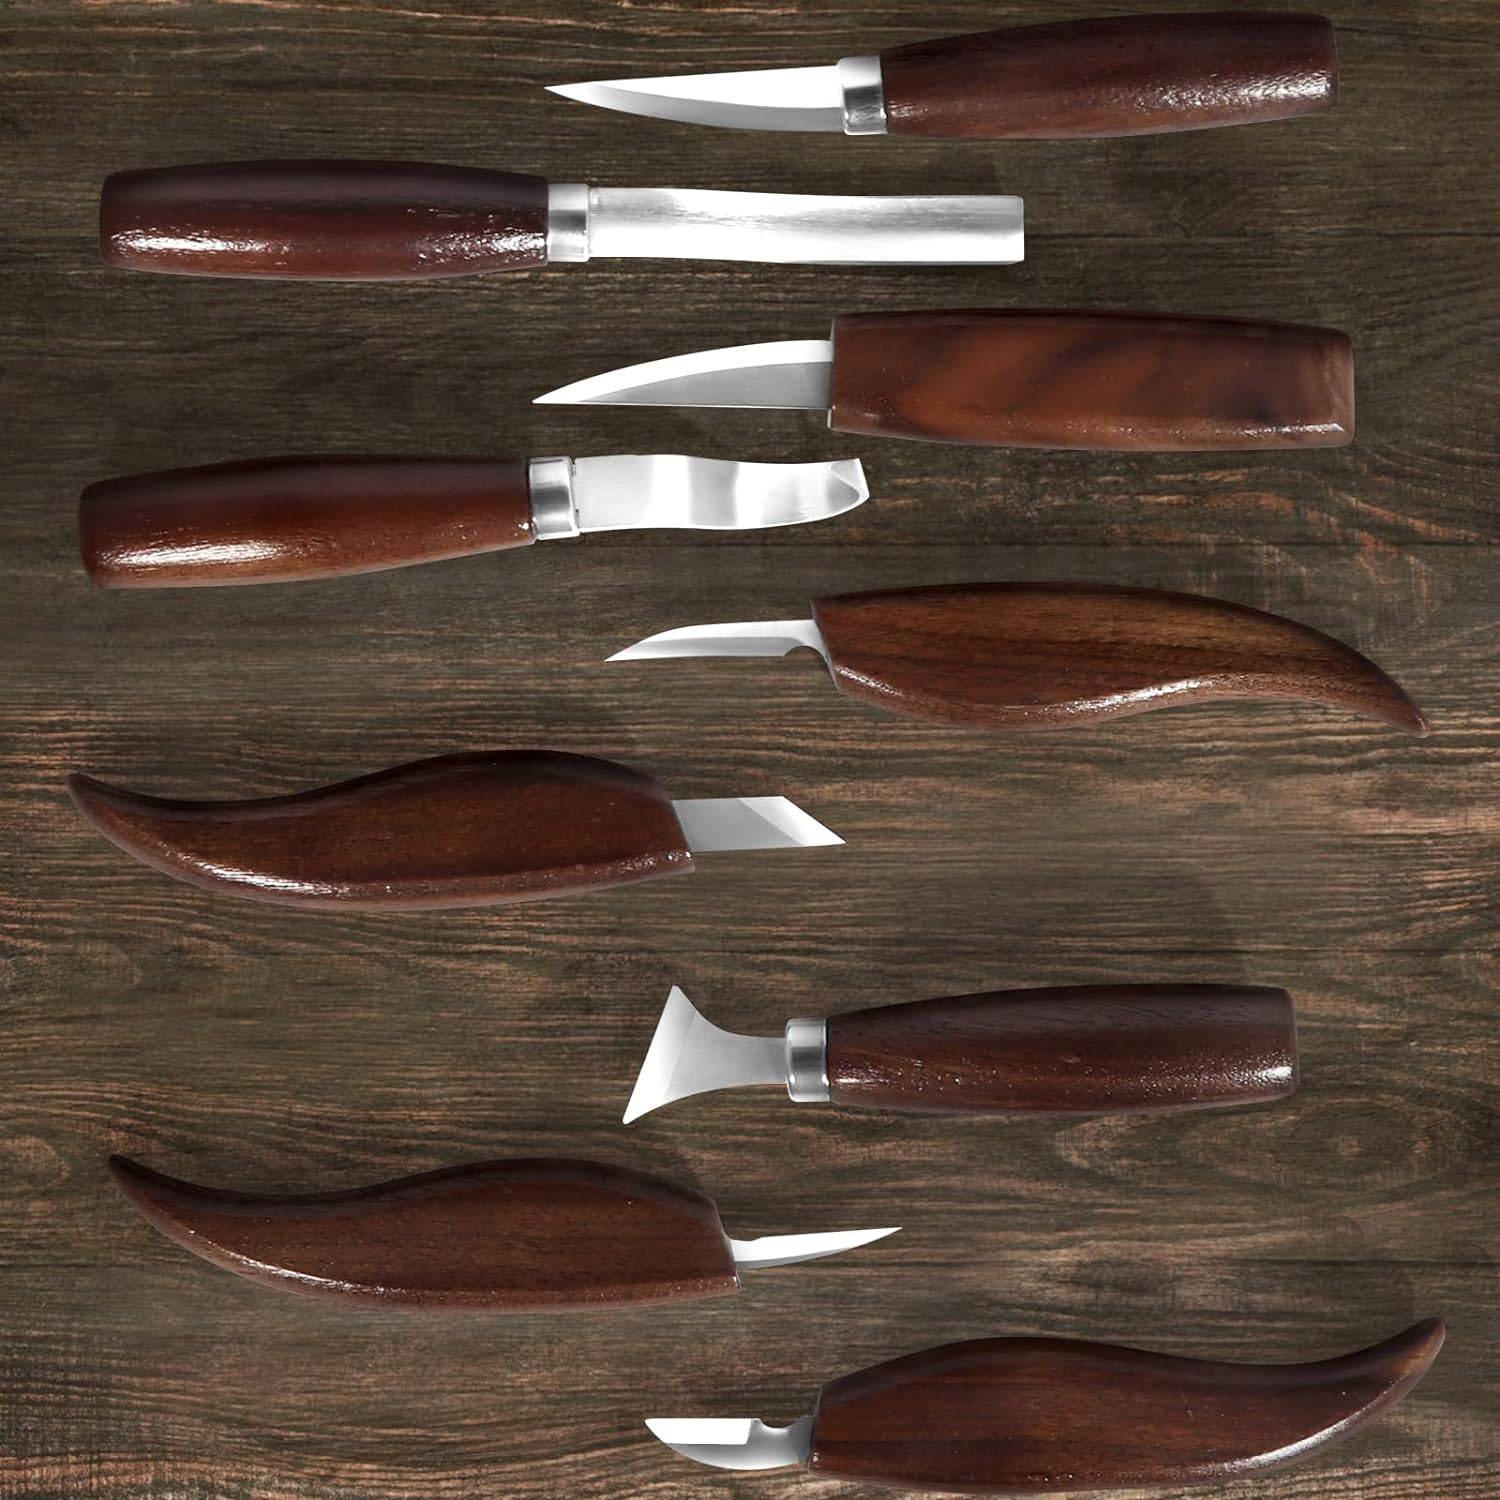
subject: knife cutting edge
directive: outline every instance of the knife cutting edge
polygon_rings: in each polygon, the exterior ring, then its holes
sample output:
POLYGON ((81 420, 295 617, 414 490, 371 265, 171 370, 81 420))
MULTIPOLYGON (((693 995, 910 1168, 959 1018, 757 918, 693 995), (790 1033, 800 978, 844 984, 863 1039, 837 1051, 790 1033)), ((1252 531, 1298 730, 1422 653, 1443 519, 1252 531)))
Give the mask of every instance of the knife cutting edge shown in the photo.
POLYGON ((1330 108, 1337 92, 1338 64, 1333 27, 1322 15, 1208 12, 1114 17, 1002 29, 901 46, 876 56, 847 56, 834 65, 600 81, 550 86, 555 94, 605 109, 691 124, 756 130, 983 139, 1109 137, 1236 125, 1294 117, 1330 108))
POLYGON ((752 529, 792 525, 830 518, 862 504, 870 492, 858 459, 808 463, 750 463, 675 455, 616 455, 577 459, 552 457, 510 462, 463 458, 354 457, 280 458, 143 473, 97 482, 83 491, 79 511, 80 545, 85 566, 96 583, 113 589, 285 582, 360 573, 620 529, 752 529))
POLYGON ((234 162, 125 171, 107 178, 100 199, 101 254, 110 266, 169 274, 286 279, 374 280, 432 278, 613 258, 661 258, 773 263, 877 265, 987 265, 1020 262, 1024 257, 1023 200, 1007 195, 816 195, 667 188, 600 188, 505 171, 405 162, 313 159, 234 162))

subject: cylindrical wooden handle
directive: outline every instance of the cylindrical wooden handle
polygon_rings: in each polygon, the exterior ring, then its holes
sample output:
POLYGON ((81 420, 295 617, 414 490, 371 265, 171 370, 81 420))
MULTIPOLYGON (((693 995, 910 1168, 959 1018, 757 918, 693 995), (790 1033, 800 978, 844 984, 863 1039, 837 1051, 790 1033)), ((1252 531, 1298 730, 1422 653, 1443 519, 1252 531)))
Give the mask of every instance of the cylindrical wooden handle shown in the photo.
POLYGON ((95 582, 107 588, 141 588, 266 583, 319 579, 528 545, 535 540, 525 461, 351 457, 270 459, 145 473, 94 483, 81 494, 79 519, 82 560, 95 582))
POLYGON ((670 801, 656 781, 619 763, 543 750, 453 754, 420 761, 316 790, 248 801, 179 801, 136 794, 82 775, 70 776, 69 789, 81 812, 105 837, 144 863, 194 885, 258 900, 303 908, 396 910, 506 904, 650 879, 692 869, 692 856, 670 801))
POLYGON ((1394 681, 1363 655, 1315 630, 1257 609, 1199 596, 1115 585, 993 583, 876 591, 815 600, 814 614, 840 691, 910 717, 1011 731, 1054 729, 1131 715, 1175 705, 1222 700, 1305 701, 1375 718, 1418 737, 1428 733, 1424 716, 1394 681))
POLYGON ((1347 445, 1354 436, 1353 358, 1346 335, 1321 328, 1228 319, 1118 313, 984 309, 843 315, 834 318, 830 422, 837 431, 994 446, 1127 451, 1256 450, 1347 445))
POLYGON ((497 1310, 566 1309, 701 1298, 735 1291, 739 1285, 733 1252, 709 1198, 644 1173, 587 1161, 536 1159, 482 1162, 333 1193, 309 1195, 256 1195, 208 1188, 167 1177, 119 1157, 110 1163, 116 1182, 148 1221, 170 1239, 226 1270, 288 1291, 358 1303, 497 1310))
POLYGON ((1005 1495, 1126 1489, 1232 1480, 1307 1456, 1354 1431, 1410 1392, 1430 1367, 1443 1342, 1443 1323, 1430 1319, 1362 1352, 1314 1363, 1263 1366, 1186 1358, 1070 1339, 1004 1338, 953 1344, 887 1362, 823 1386, 815 1417, 809 1468, 825 1478, 944 1492, 1005 1495))
POLYGON ((121 172, 106 179, 101 198, 101 251, 106 262, 119 267, 185 275, 295 279, 372 280, 442 277, 545 265, 548 217, 546 180, 526 174, 419 163, 314 159, 237 162, 121 172))
POLYGON ((1179 131, 1283 119, 1330 108, 1337 92, 1338 61, 1332 24, 1321 15, 1210 12, 1116 17, 1005 29, 908 45, 881 54, 887 129, 893 135, 990 139, 1104 137, 1179 131))
POLYGON ((860 1010, 831 1017, 827 1024, 826 1067, 834 1104, 929 1113, 975 1113, 1001 1111, 1102 1112, 1180 1109, 1267 1101, 1290 1093, 1297 1084, 1296 1030, 1291 998, 1279 988, 1201 984, 1141 985, 1067 987, 978 994, 860 1010))

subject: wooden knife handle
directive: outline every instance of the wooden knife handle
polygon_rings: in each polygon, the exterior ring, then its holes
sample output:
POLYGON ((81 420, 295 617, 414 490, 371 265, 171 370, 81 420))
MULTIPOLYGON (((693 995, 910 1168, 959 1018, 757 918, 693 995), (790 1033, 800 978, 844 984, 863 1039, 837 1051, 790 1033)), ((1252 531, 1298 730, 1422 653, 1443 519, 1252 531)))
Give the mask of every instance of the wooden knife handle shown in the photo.
POLYGON ((85 566, 96 583, 116 589, 268 583, 320 579, 529 545, 535 540, 525 461, 340 456, 274 459, 159 471, 101 481, 84 489, 79 506, 80 545, 85 566))
POLYGON ((1003 730, 1043 730, 1090 723, 1176 705, 1219 700, 1305 701, 1378 719, 1417 737, 1428 733, 1425 718, 1400 687, 1366 657, 1321 633, 1278 616, 1222 600, 1145 588, 1073 583, 945 585, 842 595, 814 601, 814 611, 839 691, 913 718, 1003 730))
POLYGON ((834 1104, 927 1113, 978 1113, 998 1111, 1098 1112, 1167 1110, 1268 1101, 1291 1093, 1297 1084, 1296 1030, 1291 996, 1279 988, 1201 984, 1085 986, 986 993, 859 1010, 834 1016, 827 1023, 826 1066, 834 1104))
POLYGON ((617 763, 550 751, 499 751, 438 756, 315 790, 247 801, 183 801, 140 795, 79 774, 69 778, 69 789, 80 811, 101 834, 145 864, 206 889, 301 908, 394 910, 506 904, 645 880, 690 870, 694 862, 670 801, 654 779, 617 763))
POLYGON ((975 1494, 1021 1494, 1180 1485, 1237 1478, 1302 1458, 1350 1434, 1411 1391, 1429 1368, 1443 1342, 1444 1325, 1434 1318, 1361 1352, 1310 1364, 1254 1365, 1185 1358, 1069 1339, 1005 1338, 958 1343, 893 1360, 824 1385, 815 1416, 809 1468, 819 1476, 906 1488, 975 1494))
POLYGON ((500 1310, 565 1309, 703 1298, 736 1291, 739 1284, 734 1257, 711 1199, 637 1171, 587 1161, 527 1159, 482 1162, 328 1194, 256 1195, 199 1186, 158 1174, 121 1157, 110 1162, 115 1181, 149 1222, 173 1241, 225 1270, 289 1291, 355 1303, 500 1310))
POLYGON ((1334 28, 1324 16, 1299 13, 1206 12, 1115 17, 1007 29, 918 43, 888 51, 880 56, 888 132, 893 135, 989 139, 1108 137, 1179 131, 1269 121, 1321 111, 1333 106, 1339 80, 1334 28))
POLYGON ((1257 450, 1348 445, 1354 436, 1353 360, 1348 338, 1338 331, 1268 322, 1124 313, 979 309, 843 315, 834 318, 830 422, 835 431, 1007 447, 1129 451, 1257 450))
POLYGON ((428 278, 543 266, 547 261, 548 185, 541 177, 483 169, 402 162, 311 159, 239 162, 120 172, 106 179, 101 196, 101 252, 106 263, 125 268, 185 275, 293 279, 374 280, 428 278))

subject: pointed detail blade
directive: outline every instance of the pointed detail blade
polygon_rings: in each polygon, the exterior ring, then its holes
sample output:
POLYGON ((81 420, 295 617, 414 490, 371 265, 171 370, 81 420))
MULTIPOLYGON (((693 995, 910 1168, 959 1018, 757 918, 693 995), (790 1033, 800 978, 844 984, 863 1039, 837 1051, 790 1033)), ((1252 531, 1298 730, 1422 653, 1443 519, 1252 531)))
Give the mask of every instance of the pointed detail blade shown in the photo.
POLYGON ((657 1439, 684 1457, 704 1465, 733 1470, 761 1470, 808 1462, 811 1453, 814 1419, 810 1413, 786 1427, 773 1427, 753 1418, 647 1418, 645 1424, 657 1439))
POLYGON ((549 86, 549 91, 569 99, 618 112, 682 123, 754 130, 842 133, 845 127, 844 93, 836 66, 808 67, 611 80, 549 86))
POLYGON ((845 841, 784 796, 771 797, 675 800, 672 805, 692 853, 701 853, 842 845, 845 841))
POLYGON ((719 624, 673 628, 647 637, 608 657, 607 661, 712 657, 746 657, 783 656, 803 647, 817 651, 827 663, 829 659, 825 643, 814 621, 810 619, 719 624))
POLYGON ((763 1269, 794 1264, 839 1253, 886 1237, 899 1231, 900 1225, 875 1229, 764 1236, 749 1240, 729 1240, 738 1269, 763 1269))

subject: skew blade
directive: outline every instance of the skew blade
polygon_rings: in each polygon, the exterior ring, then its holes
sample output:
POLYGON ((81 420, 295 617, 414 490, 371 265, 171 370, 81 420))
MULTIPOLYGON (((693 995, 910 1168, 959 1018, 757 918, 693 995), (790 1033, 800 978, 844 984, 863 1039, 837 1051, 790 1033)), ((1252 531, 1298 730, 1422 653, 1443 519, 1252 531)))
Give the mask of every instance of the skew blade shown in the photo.
POLYGON ((649 636, 608 657, 608 661, 681 658, 688 657, 741 657, 782 656, 803 647, 814 649, 828 661, 827 649, 815 623, 809 619, 708 625, 675 628, 649 636))
POLYGON ((762 1470, 806 1462, 810 1458, 814 1419, 810 1413, 786 1427, 771 1427, 754 1418, 649 1418, 645 1424, 657 1439, 686 1458, 708 1466, 737 1470, 762 1470))
POLYGON ((672 805, 692 853, 840 845, 846 842, 784 796, 767 797, 675 800, 672 805))
POLYGON ((729 1240, 738 1269, 762 1269, 793 1264, 834 1254, 882 1239, 899 1231, 900 1226, 875 1229, 765 1236, 749 1240, 729 1240))

